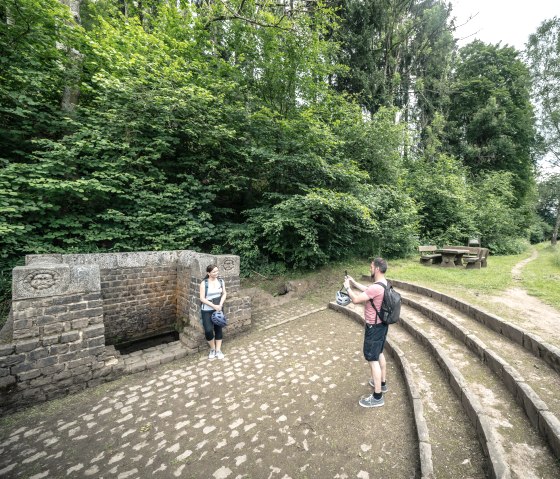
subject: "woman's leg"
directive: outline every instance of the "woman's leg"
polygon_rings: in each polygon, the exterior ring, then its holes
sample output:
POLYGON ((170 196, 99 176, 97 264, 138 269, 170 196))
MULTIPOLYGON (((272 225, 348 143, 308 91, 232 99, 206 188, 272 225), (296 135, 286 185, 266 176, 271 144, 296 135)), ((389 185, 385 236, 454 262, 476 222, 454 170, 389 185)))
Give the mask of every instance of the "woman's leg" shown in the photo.
POLYGON ((220 326, 214 325, 214 333, 216 349, 216 357, 218 357, 218 359, 223 359, 223 354, 221 353, 222 337, 223 337, 222 332, 222 327, 220 326))
POLYGON ((203 326, 205 334, 205 339, 206 339, 211 350, 215 350, 216 348, 213 326, 214 326, 211 320, 212 311, 204 311, 203 309, 202 314, 203 326))

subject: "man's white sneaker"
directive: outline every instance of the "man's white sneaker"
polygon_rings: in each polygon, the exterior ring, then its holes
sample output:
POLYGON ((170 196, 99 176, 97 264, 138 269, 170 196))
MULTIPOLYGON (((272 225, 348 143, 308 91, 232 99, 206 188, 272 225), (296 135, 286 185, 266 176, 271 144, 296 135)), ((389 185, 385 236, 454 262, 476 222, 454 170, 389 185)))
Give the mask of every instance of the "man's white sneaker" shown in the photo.
POLYGON ((213 349, 211 349, 208 355, 208 359, 214 359, 216 356, 216 351, 213 349))
POLYGON ((220 360, 224 359, 224 354, 220 351, 222 350, 217 350, 215 353, 215 357, 220 360))

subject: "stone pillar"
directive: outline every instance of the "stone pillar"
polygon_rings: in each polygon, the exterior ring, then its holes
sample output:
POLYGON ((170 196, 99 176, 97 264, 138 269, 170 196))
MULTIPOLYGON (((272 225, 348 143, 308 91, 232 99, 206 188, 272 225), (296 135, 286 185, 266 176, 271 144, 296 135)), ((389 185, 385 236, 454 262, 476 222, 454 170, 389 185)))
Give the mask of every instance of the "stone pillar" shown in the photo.
POLYGON ((191 259, 189 267, 182 270, 182 278, 181 283, 185 290, 181 293, 182 297, 180 311, 178 306, 178 316, 182 319, 184 327, 181 336, 181 340, 186 347, 193 351, 206 349, 206 342, 200 319, 200 308, 199 291, 200 283, 206 275, 206 268, 211 264, 216 264, 220 270, 219 277, 224 281, 227 293, 227 299, 224 305, 224 313, 228 318, 228 325, 224 330, 224 338, 248 329, 251 323, 251 302, 250 297, 239 297, 240 283, 240 257, 232 255, 211 255, 199 254, 191 259))
POLYGON ((3 344, 0 348, 0 413, 28 403, 44 400, 78 391, 99 382, 102 376, 110 376, 118 361, 106 353, 99 269, 97 265, 66 265, 58 255, 43 255, 29 258, 26 266, 13 268, 12 314, 12 342, 3 344))

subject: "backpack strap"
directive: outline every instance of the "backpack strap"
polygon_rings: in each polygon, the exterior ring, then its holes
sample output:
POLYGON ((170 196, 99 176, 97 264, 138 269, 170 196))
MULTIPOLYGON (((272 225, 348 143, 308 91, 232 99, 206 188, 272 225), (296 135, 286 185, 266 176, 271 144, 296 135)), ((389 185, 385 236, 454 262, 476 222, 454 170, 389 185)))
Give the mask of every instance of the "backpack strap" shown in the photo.
MULTIPOLYGON (((205 285, 205 298, 207 297, 208 287, 208 278, 206 278, 204 279, 205 285)), ((222 296, 223 294, 224 283, 223 279, 219 278, 218 278, 222 288, 222 296)))
MULTIPOLYGON (((370 302, 372 306, 376 313, 376 320, 378 316, 382 323, 383 321, 383 320, 381 316, 380 311, 378 311, 374 304, 373 299, 370 298, 370 302)), ((385 294, 387 286, 383 283, 381 282, 376 282, 373 284, 377 284, 383 286, 384 290, 384 294, 385 294)), ((379 324, 377 322, 377 320, 375 324, 379 324)))

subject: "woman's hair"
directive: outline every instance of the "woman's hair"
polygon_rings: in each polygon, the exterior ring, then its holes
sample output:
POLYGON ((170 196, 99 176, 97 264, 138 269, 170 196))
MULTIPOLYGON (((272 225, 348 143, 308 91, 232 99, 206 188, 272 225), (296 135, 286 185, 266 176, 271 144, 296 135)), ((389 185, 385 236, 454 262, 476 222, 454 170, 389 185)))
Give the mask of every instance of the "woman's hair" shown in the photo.
POLYGON ((210 264, 206 269, 207 275, 206 273, 205 279, 208 278, 209 278, 209 273, 214 269, 218 267, 216 264, 210 264))

